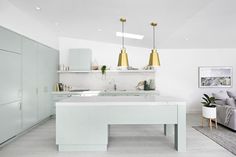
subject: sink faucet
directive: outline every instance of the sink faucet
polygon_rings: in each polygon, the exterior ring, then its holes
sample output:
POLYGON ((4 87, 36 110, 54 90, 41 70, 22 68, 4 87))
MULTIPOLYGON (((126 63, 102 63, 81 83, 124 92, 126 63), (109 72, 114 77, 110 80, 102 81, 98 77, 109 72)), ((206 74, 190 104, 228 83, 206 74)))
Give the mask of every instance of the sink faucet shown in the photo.
POLYGON ((114 79, 111 79, 109 82, 110 90, 112 90, 116 91, 117 90, 117 86, 114 79))
POLYGON ((117 85, 115 83, 114 85, 114 91, 118 90, 117 89, 117 85))

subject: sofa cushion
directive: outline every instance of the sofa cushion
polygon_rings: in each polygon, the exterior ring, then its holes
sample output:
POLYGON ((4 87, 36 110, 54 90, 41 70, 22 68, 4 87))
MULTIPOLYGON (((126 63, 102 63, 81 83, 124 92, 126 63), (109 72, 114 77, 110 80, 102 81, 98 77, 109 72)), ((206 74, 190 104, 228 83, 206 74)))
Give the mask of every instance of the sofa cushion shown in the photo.
POLYGON ((236 107, 235 101, 234 98, 227 98, 226 101, 226 105, 233 106, 231 107, 236 107))

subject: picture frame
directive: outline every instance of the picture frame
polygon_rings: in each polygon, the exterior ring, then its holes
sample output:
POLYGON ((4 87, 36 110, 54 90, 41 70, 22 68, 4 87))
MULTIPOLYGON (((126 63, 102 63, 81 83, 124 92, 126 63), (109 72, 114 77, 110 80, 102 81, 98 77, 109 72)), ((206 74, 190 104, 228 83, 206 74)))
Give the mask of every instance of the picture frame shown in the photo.
POLYGON ((199 75, 198 80, 199 78, 199 88, 229 88, 233 86, 232 84, 233 82, 233 68, 230 66, 203 66, 198 68, 199 75))

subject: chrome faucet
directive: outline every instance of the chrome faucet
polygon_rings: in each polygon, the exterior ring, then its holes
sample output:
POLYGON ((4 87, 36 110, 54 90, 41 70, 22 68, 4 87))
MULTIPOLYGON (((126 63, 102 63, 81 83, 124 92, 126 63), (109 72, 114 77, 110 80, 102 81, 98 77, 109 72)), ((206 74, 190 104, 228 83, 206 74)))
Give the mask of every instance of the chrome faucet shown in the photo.
POLYGON ((118 85, 114 84, 114 88, 113 88, 115 92, 117 90, 117 86, 118 85))

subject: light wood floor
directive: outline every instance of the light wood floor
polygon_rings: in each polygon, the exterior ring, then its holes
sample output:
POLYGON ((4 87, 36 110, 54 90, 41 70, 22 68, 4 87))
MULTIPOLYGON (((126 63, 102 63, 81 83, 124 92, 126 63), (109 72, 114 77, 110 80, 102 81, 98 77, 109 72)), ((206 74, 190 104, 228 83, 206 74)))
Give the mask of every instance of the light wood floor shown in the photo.
POLYGON ((172 137, 165 137, 163 134, 163 127, 158 125, 119 125, 111 126, 109 142, 109 147, 107 152, 58 152, 55 143, 55 119, 52 119, 41 125, 37 127, 28 133, 0 149, 0 157, 177 157, 234 157, 234 155, 229 152, 197 131, 192 128, 193 125, 200 125, 200 116, 195 114, 187 115, 187 153, 179 153, 174 150, 174 146, 172 137))

